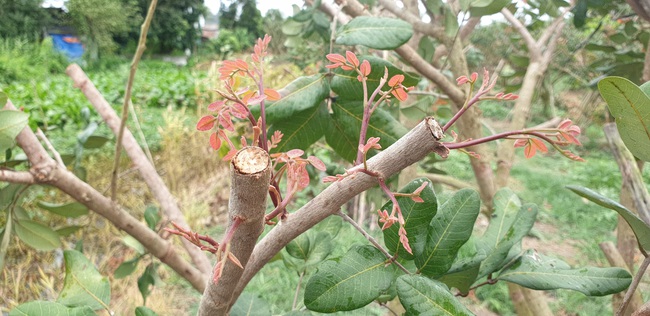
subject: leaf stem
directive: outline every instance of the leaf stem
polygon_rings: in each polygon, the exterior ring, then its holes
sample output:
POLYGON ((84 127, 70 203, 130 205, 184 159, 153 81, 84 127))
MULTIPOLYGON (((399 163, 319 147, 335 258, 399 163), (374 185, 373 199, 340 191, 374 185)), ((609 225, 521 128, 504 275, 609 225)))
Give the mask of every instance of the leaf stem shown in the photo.
POLYGON ((344 220, 352 225, 358 231, 374 246, 379 250, 394 264, 400 269, 407 274, 411 274, 412 273, 408 270, 399 262, 383 247, 369 234, 358 224, 351 218, 346 214, 339 210, 338 215, 344 219, 344 220))

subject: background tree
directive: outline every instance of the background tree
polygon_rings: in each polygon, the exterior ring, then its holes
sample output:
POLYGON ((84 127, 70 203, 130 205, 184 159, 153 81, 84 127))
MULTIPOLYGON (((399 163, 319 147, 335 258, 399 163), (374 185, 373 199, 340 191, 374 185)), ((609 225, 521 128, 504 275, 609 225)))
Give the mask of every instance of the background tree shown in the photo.
POLYGON ((263 28, 263 19, 261 13, 257 7, 255 0, 235 0, 230 2, 227 8, 223 2, 222 2, 219 15, 220 22, 220 28, 224 29, 243 28, 254 38, 263 37, 264 33, 263 28))
POLYGON ((45 9, 41 6, 42 0, 0 0, 0 8, 3 8, 0 12, 0 37, 4 38, 13 37, 27 37, 31 38, 38 37, 48 23, 49 17, 45 9))
POLYGON ((69 11, 72 22, 79 34, 85 37, 87 46, 89 49, 91 58, 95 58, 101 54, 110 53, 116 50, 118 46, 112 37, 127 33, 133 26, 138 25, 141 21, 139 14, 139 10, 134 2, 128 1, 79 0, 70 0, 65 4, 69 11))

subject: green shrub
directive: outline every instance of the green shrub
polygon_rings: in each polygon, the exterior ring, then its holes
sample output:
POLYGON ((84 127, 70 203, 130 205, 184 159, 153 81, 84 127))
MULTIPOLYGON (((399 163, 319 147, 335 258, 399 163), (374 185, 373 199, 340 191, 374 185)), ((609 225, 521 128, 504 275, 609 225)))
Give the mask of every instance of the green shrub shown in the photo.
POLYGON ((40 80, 49 74, 62 73, 65 69, 67 62, 64 56, 54 51, 52 40, 47 38, 40 43, 31 42, 23 38, 0 38, 0 83, 9 83, 13 81, 36 80, 40 80))

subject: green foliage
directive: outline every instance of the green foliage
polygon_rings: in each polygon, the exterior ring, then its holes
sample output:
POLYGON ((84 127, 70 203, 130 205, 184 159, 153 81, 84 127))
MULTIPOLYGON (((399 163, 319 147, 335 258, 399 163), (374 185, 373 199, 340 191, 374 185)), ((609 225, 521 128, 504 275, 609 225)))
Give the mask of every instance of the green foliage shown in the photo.
POLYGON ((362 45, 371 48, 384 50, 393 49, 399 47, 408 41, 414 33, 411 24, 399 19, 362 16, 355 18, 351 21, 343 26, 341 30, 337 33, 336 42, 337 44, 350 46, 355 45, 362 45))
POLYGON ((458 301, 445 285, 437 281, 418 275, 405 275, 397 278, 397 289, 400 301, 406 310, 406 315, 473 315, 467 308, 458 301))
POLYGON ((53 47, 52 40, 48 38, 39 43, 30 41, 26 38, 0 38, 0 85, 11 83, 15 81, 36 80, 44 80, 48 75, 62 73, 67 65, 67 61, 64 56, 54 51, 53 47))
POLYGON ((103 309, 107 307, 110 301, 110 288, 108 279, 100 274, 92 263, 81 253, 73 250, 66 250, 64 253, 66 272, 63 288, 57 300, 57 302, 70 307, 90 306, 93 310, 103 309))
POLYGON ((205 51, 218 54, 220 59, 225 59, 236 53, 241 52, 251 47, 251 43, 256 39, 243 28, 236 28, 232 29, 220 29, 218 37, 216 39, 212 39, 204 45, 205 51))
POLYGON ((93 316, 97 315, 90 306, 74 307, 69 307, 63 304, 57 302, 41 301, 32 301, 20 305, 12 310, 9 314, 11 316, 19 316, 23 315, 38 316, 93 316))
POLYGON ((230 311, 230 315, 235 316, 263 316, 272 315, 267 303, 264 300, 253 294, 245 292, 241 294, 237 301, 232 307, 230 311))
MULTIPOLYGON (((29 115, 23 112, 12 110, 0 110, 0 152, 4 152, 14 146, 14 141, 16 137, 23 129, 27 124, 29 115)), ((4 94, 0 93, 0 96, 4 98, 5 102, 1 102, 6 104, 6 97, 4 94)))
POLYGON ((138 10, 133 2, 126 0, 114 1, 92 0, 69 0, 66 4, 71 18, 76 30, 88 40, 91 55, 109 53, 117 49, 117 45, 112 38, 117 35, 122 35, 128 32, 131 27, 140 23, 142 21, 138 18, 138 10))
POLYGON ((650 161, 650 97, 639 87, 627 79, 619 77, 608 77, 601 80, 598 84, 598 88, 603 98, 607 103, 610 111, 616 120, 616 124, 622 140, 633 155, 642 160, 646 161, 650 161))
MULTIPOLYGON (((24 37, 34 39, 38 38, 44 27, 48 24, 49 18, 45 8, 41 6, 42 0, 0 0, 0 8, 2 8, 2 18, 0 18, 0 38, 24 37)), ((4 64, 0 61, 0 65, 4 64)))
POLYGON ((224 2, 221 3, 219 14, 220 30, 241 28, 254 39, 263 37, 264 35, 261 12, 257 8, 256 0, 231 0, 227 8, 224 2))

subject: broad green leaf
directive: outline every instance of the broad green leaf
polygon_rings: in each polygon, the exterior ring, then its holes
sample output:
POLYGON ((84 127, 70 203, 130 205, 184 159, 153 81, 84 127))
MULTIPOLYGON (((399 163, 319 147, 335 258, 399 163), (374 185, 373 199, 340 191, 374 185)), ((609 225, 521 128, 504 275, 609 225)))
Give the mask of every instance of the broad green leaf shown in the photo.
POLYGON ((321 263, 331 254, 333 246, 332 238, 329 233, 325 232, 312 232, 309 234, 310 240, 310 249, 307 260, 305 262, 305 268, 317 267, 321 263))
MULTIPOLYGON (((0 190, 0 210, 7 209, 16 199, 17 195, 25 189, 28 185, 20 184, 10 183, 0 190)), ((20 204, 19 202, 14 204, 20 204)))
POLYGON ((68 236, 74 233, 83 228, 83 226, 78 226, 74 225, 72 226, 68 226, 57 229, 55 231, 59 236, 64 237, 68 236))
POLYGON ((44 301, 33 301, 19 305, 9 313, 9 316, 97 316, 93 309, 87 306, 75 307, 73 308, 56 302, 44 301))
POLYGON ((244 292, 240 296, 236 302, 232 307, 230 313, 231 316, 271 316, 272 314, 268 303, 256 295, 251 293, 244 292))
POLYGON ((23 220, 17 221, 16 219, 14 229, 19 238, 28 245, 38 250, 49 251, 61 247, 60 236, 50 228, 40 223, 30 220, 23 220))
POLYGON ((602 296, 617 293, 627 289, 632 280, 632 276, 623 268, 605 268, 589 267, 572 269, 565 263, 560 260, 547 257, 537 253, 533 250, 529 250, 501 272, 497 279, 515 283, 525 287, 538 290, 571 289, 589 296, 602 296))
POLYGON ((289 242, 285 248, 290 255, 295 258, 305 260, 308 258, 310 250, 310 239, 307 233, 303 233, 289 242))
POLYGON ((108 280, 98 272, 93 263, 88 260, 84 255, 77 251, 73 250, 65 250, 64 253, 66 272, 63 288, 57 300, 57 302, 70 307, 88 306, 94 310, 106 308, 110 302, 110 288, 108 280))
POLYGON ((521 241, 528 233, 534 224, 538 211, 538 207, 533 204, 526 204, 519 209, 515 219, 505 232, 503 236, 498 239, 496 244, 476 243, 480 248, 478 249, 479 255, 486 254, 486 258, 482 261, 478 277, 480 278, 500 269, 505 264, 512 247, 521 241))
MULTIPOLYGON (((348 161, 353 161, 356 157, 361 123, 363 116, 363 108, 361 102, 333 102, 332 107, 333 113, 330 117, 330 124, 325 133, 326 140, 332 149, 343 158, 348 161)), ((385 149, 391 145, 407 132, 406 128, 387 112, 378 107, 371 117, 368 128, 367 137, 381 137, 379 144, 385 149)))
POLYGON ((135 250, 139 255, 145 254, 146 250, 144 246, 136 239, 130 235, 125 235, 122 239, 123 243, 128 246, 135 250))
POLYGON ((278 130, 283 133, 282 141, 279 143, 277 148, 272 149, 272 152, 285 152, 294 149, 300 149, 305 150, 315 142, 322 138, 327 128, 329 119, 328 115, 327 106, 323 101, 320 105, 295 113, 290 117, 284 120, 278 121, 272 124, 267 135, 270 139, 274 132, 278 130))
POLYGON ((135 315, 138 316, 157 316, 157 315, 154 311, 149 308, 145 306, 137 306, 135 310, 135 315))
POLYGON ((409 22, 398 19, 379 17, 361 16, 355 18, 341 28, 337 35, 336 44, 352 46, 357 45, 362 45, 370 48, 382 50, 391 50, 400 47, 410 39, 413 34, 413 29, 409 22))
POLYGON ((162 282, 159 277, 157 272, 158 264, 156 263, 150 263, 146 268, 143 274, 139 277, 137 282, 139 290, 143 298, 144 305, 146 304, 146 300, 152 290, 152 286, 158 285, 162 282))
POLYGON ((593 51, 601 51, 607 53, 612 53, 616 51, 616 48, 613 46, 605 45, 601 45, 593 43, 590 43, 585 46, 585 49, 593 51))
POLYGON ((429 61, 430 59, 431 61, 434 56, 435 50, 435 44, 433 40, 429 37, 427 36, 423 36, 420 40, 419 42, 417 51, 420 56, 425 60, 429 61))
POLYGON ((490 15, 495 14, 499 12, 508 5, 512 3, 511 0, 479 0, 471 3, 470 6, 470 13, 472 17, 477 17, 490 15))
POLYGON ((472 233, 474 224, 480 211, 480 198, 477 192, 471 189, 464 189, 457 192, 445 203, 440 207, 437 213, 428 226, 428 234, 425 247, 421 253, 416 247, 415 252, 415 262, 419 272, 427 276, 434 277, 442 275, 450 269, 454 261, 461 246, 466 243, 472 233))
POLYGON ((454 11, 447 7, 444 12, 445 33, 448 37, 453 38, 459 30, 458 20, 458 16, 454 13, 454 11))
POLYGON ((399 298, 406 311, 405 315, 452 315, 456 316, 465 315, 474 315, 461 303, 460 303, 444 284, 434 280, 432 280, 420 275, 402 275, 397 280, 397 289, 399 298))
POLYGON ((86 149, 94 149, 101 148, 104 144, 110 140, 109 138, 101 136, 91 135, 86 140, 84 144, 83 142, 83 147, 86 149))
POLYGON ((603 207, 611 209, 619 213, 631 227, 640 245, 646 252, 650 252, 650 226, 647 224, 635 214, 619 203, 604 196, 588 188, 579 186, 569 185, 567 188, 578 195, 591 201, 603 207))
MULTIPOLYGON (((28 120, 29 115, 23 112, 15 110, 0 110, 0 152, 4 153, 6 149, 10 148, 14 146, 16 136, 27 126, 28 120)), ((2 103, 3 108, 6 102, 2 103)))
POLYGON ((309 280, 305 288, 304 301, 306 307, 313 311, 328 313, 353 310, 365 306, 377 298, 390 287, 393 277, 392 269, 386 266, 386 257, 377 249, 371 246, 354 246, 343 257, 336 260, 329 260, 323 263, 318 270, 309 280))
POLYGON ((521 201, 511 189, 507 188, 502 188, 494 195, 493 200, 494 210, 491 216, 489 225, 481 239, 482 247, 488 246, 489 247, 494 248, 498 245, 499 240, 503 238, 512 224, 516 219, 521 206, 521 201))
POLYGON ((155 206, 149 205, 145 210, 144 215, 145 221, 150 229, 155 230, 157 223, 160 221, 161 217, 159 213, 159 209, 155 206))
MULTIPOLYGON (((424 182, 428 183, 419 196, 425 201, 418 204, 409 197, 396 197, 405 220, 404 227, 406 231, 410 246, 416 256, 423 253, 427 240, 427 233, 429 229, 429 224, 436 214, 438 210, 437 199, 431 182, 425 178, 420 178, 412 181, 399 191, 402 193, 412 193, 424 182)), ((399 224, 396 223, 387 229, 383 230, 384 238, 384 242, 390 253, 397 253, 399 258, 409 260, 413 260, 415 257, 404 249, 399 239, 399 224)), ((394 203, 389 201, 381 207, 381 210, 385 210, 390 214, 394 203)), ((383 224, 379 223, 380 228, 383 224)))
MULTIPOLYGON (((383 59, 374 56, 364 55, 358 57, 359 61, 368 60, 371 67, 371 72, 368 76, 367 81, 367 87, 369 94, 378 87, 380 80, 384 75, 384 68, 388 70, 389 79, 395 75, 402 74, 405 78, 402 84, 407 87, 414 86, 418 83, 419 79, 411 74, 406 73, 391 63, 383 59)), ((346 71, 338 68, 333 71, 334 75, 330 83, 332 91, 336 93, 342 102, 351 101, 363 101, 363 84, 356 79, 358 75, 355 70, 346 71)), ((381 88, 385 91, 389 90, 387 84, 381 88)))
MULTIPOLYGON (((279 100, 272 102, 267 101, 265 105, 267 122, 272 123, 287 119, 300 112, 318 106, 325 99, 329 96, 329 86, 326 74, 319 74, 310 76, 298 78, 278 92, 283 96, 279 100)), ((259 114, 259 106, 257 106, 254 111, 256 118, 259 114)))
POLYGON ((650 98, 640 88, 630 81, 621 77, 607 77, 599 81, 598 88, 603 98, 607 103, 610 111, 615 118, 617 127, 620 134, 621 138, 632 154, 638 158, 645 161, 650 161, 650 98))
POLYGON ((138 257, 131 260, 122 262, 119 267, 115 270, 113 275, 115 279, 120 279, 125 277, 133 273, 137 267, 140 258, 138 257))
POLYGON ((19 205, 14 205, 13 210, 13 214, 15 218, 15 220, 31 220, 31 217, 23 207, 19 205))
POLYGON ((300 34, 303 30, 305 26, 305 23, 300 23, 306 21, 297 21, 295 17, 291 19, 287 19, 282 25, 282 33, 289 36, 295 36, 300 34))
POLYGON ((470 266, 465 269, 450 273, 445 274, 437 278, 437 280, 445 284, 449 287, 458 289, 462 293, 468 293, 471 286, 476 280, 478 276, 480 265, 480 261, 477 261, 476 263, 470 266))
POLYGON ((88 208, 84 205, 78 202, 74 202, 66 204, 58 204, 41 201, 38 201, 37 204, 40 208, 61 216, 73 218, 88 214, 88 208))

